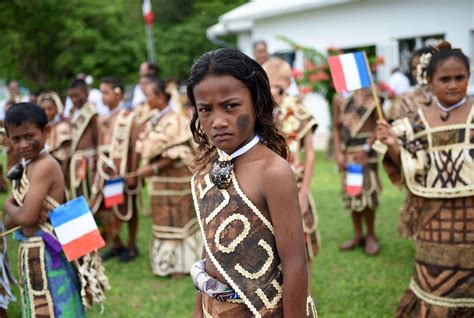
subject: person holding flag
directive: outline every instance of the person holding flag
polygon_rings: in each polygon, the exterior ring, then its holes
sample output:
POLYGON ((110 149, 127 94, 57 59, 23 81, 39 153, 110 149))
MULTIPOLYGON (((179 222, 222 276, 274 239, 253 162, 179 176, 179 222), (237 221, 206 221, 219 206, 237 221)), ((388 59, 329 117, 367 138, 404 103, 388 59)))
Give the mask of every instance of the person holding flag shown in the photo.
POLYGON ((136 240, 138 225, 138 214, 136 202, 138 178, 132 176, 124 179, 127 174, 136 170, 138 165, 138 156, 135 151, 135 145, 138 134, 136 126, 134 113, 123 107, 124 86, 121 80, 115 77, 106 77, 101 80, 100 88, 104 102, 110 109, 110 114, 99 117, 98 124, 97 170, 91 186, 91 207, 101 221, 106 235, 112 244, 112 248, 103 253, 101 257, 104 261, 117 256, 120 262, 128 262, 136 258, 139 253, 136 244, 136 240), (120 238, 120 234, 122 222, 127 223, 129 233, 127 246, 125 246, 120 238))
POLYGON ((61 167, 54 157, 49 154, 44 147, 50 130, 47 117, 43 109, 36 105, 29 103, 20 103, 14 105, 7 111, 5 119, 5 126, 8 136, 15 151, 23 158, 17 169, 17 174, 8 176, 13 180, 13 194, 5 201, 4 205, 7 215, 5 224, 7 228, 22 227, 14 232, 14 237, 19 243, 18 261, 19 265, 19 282, 22 300, 22 317, 86 317, 81 299, 81 282, 73 263, 68 262, 53 232, 48 216, 42 211, 50 211, 59 203, 65 202, 65 182, 61 167))
POLYGON ((345 206, 351 213, 355 237, 339 246, 342 251, 350 250, 363 245, 366 255, 376 255, 379 251, 379 245, 375 233, 375 211, 378 205, 378 196, 381 190, 381 186, 377 170, 377 157, 371 146, 374 142, 377 117, 383 117, 364 52, 358 52, 329 57, 329 64, 335 89, 340 94, 336 95, 333 101, 333 137, 336 160, 342 175, 343 191, 343 201, 345 206), (363 236, 362 220, 364 220, 367 227, 367 234, 363 236), (372 94, 367 88, 371 86, 372 94))
POLYGON ((402 234, 413 239, 416 253, 413 274, 408 288, 403 295, 396 313, 396 317, 474 317, 474 193, 473 138, 474 104, 467 91, 470 75, 470 60, 460 49, 452 48, 450 43, 442 42, 426 56, 426 72, 422 75, 434 97, 433 104, 419 107, 413 117, 407 116, 390 124, 382 120, 378 121, 377 138, 387 146, 383 161, 384 167, 392 182, 397 185, 406 185, 411 195, 411 204, 402 206, 399 226, 402 234))

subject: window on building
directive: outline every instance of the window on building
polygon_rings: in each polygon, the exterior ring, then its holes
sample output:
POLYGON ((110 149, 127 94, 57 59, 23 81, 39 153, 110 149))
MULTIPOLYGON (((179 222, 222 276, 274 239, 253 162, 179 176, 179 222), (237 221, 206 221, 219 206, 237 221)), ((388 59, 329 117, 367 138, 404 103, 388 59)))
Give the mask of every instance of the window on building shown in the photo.
POLYGON ((398 40, 399 60, 399 67, 401 72, 408 76, 412 85, 415 84, 415 79, 411 75, 411 68, 410 63, 413 52, 418 49, 429 45, 436 46, 440 41, 444 40, 445 36, 444 34, 439 34, 435 35, 431 35, 400 39, 398 40))
POLYGON ((272 56, 274 56, 280 58, 284 60, 293 68, 296 55, 295 51, 289 50, 281 50, 283 51, 278 51, 272 54, 272 56))

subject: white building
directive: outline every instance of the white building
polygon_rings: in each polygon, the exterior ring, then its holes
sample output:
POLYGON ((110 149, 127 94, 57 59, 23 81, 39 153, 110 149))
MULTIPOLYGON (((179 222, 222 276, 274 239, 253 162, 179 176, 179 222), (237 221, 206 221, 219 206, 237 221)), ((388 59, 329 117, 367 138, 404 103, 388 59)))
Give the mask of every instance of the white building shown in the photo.
MULTIPOLYGON (((285 36, 299 44, 315 48, 324 52, 330 47, 335 47, 343 50, 361 47, 373 47, 377 55, 385 57, 385 65, 378 68, 378 78, 385 81, 394 67, 401 67, 405 72, 412 51, 433 39, 444 39, 451 42, 453 46, 460 48, 474 61, 474 0, 413 0, 407 1, 385 0, 291 0, 286 1, 268 0, 253 0, 221 16, 218 23, 207 30, 208 39, 213 40, 222 35, 236 34, 239 49, 252 57, 252 43, 257 40, 266 40, 270 53, 291 50, 290 46, 277 36, 285 36)), ((326 135, 329 125, 326 121, 327 111, 316 105, 320 123, 326 135)), ((302 57, 296 55, 295 67, 302 68, 302 57)))

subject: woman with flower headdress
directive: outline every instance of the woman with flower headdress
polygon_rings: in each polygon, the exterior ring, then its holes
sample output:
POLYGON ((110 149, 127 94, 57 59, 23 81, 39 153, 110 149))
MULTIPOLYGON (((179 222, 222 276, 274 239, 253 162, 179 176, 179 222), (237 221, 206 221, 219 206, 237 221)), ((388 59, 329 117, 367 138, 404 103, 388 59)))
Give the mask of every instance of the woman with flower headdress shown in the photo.
POLYGON ((50 134, 47 140, 47 146, 50 153, 60 164, 66 180, 68 180, 68 159, 72 137, 71 136, 71 128, 69 122, 63 117, 64 107, 57 93, 51 91, 40 94, 38 98, 38 104, 42 107, 46 114, 48 119, 48 124, 51 128, 50 134))
POLYGON ((384 160, 384 166, 393 182, 397 184, 405 183, 412 196, 411 204, 403 206, 400 227, 403 233, 413 238, 416 250, 415 263, 415 272, 408 289, 403 296, 397 311, 397 317, 474 317, 474 309, 474 145, 474 109, 472 100, 467 96, 467 88, 470 74, 470 65, 468 59, 460 49, 452 49, 449 43, 443 42, 426 57, 426 79, 434 99, 433 103, 419 107, 414 116, 408 116, 394 122, 391 127, 386 121, 378 121, 377 138, 387 145, 387 150, 384 160))

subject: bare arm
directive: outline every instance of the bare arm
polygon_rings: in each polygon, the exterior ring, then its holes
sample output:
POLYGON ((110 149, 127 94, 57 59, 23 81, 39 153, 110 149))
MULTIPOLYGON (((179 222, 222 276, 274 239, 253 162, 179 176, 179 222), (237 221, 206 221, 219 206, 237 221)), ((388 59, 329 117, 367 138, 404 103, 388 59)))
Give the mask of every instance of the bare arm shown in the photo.
POLYGON ((203 317, 202 300, 202 294, 199 292, 197 292, 195 302, 195 306, 193 311, 192 318, 201 318, 203 317))
MULTIPOLYGON (((133 172, 137 170, 138 166, 139 158, 139 154, 135 151, 136 146, 136 142, 138 138, 138 129, 135 123, 133 123, 131 129, 131 133, 129 147, 129 151, 128 155, 130 159, 129 158, 128 167, 128 171, 133 172)), ((127 178, 127 184, 129 188, 136 188, 137 186, 137 178, 135 177, 133 178, 127 178)))
POLYGON ((305 135, 303 141, 305 154, 304 152, 305 159, 304 168, 304 172, 302 184, 300 189, 300 193, 302 192, 307 194, 309 192, 313 173, 315 157, 313 141, 313 133, 310 131, 305 135))
POLYGON ((397 141, 397 137, 389 124, 384 120, 379 120, 377 123, 376 135, 379 140, 388 146, 388 150, 386 154, 395 165, 398 169, 401 166, 400 147, 397 141))
POLYGON ((48 194, 55 179, 51 178, 52 164, 50 161, 42 160, 37 162, 33 173, 31 173, 30 184, 29 190, 24 200, 23 206, 18 206, 12 198, 5 201, 4 206, 11 219, 14 224, 27 227, 31 226, 35 226, 38 222, 43 206, 43 202, 48 194))
MULTIPOLYGON (((196 295, 195 304, 195 306, 193 311, 192 318, 202 318, 203 316, 202 300, 202 296, 201 292, 198 291, 196 295)), ((207 256, 205 248, 203 248, 201 255, 201 259, 206 259, 206 255, 207 256)))
POLYGON ((93 147, 97 147, 99 140, 99 132, 98 119, 98 115, 94 115, 92 119, 91 120, 91 124, 93 140, 93 147))
POLYGON ((156 161, 152 162, 145 165, 137 170, 137 175, 143 177, 149 177, 153 175, 154 175, 154 170, 161 170, 167 168, 173 164, 175 160, 168 158, 163 158, 156 161))
POLYGON ((265 170, 263 189, 265 198, 271 217, 274 228, 277 247, 278 252, 282 265, 284 281, 283 288, 283 308, 285 317, 306 317, 306 304, 308 285, 308 277, 306 255, 304 244, 302 222, 302 218, 299 205, 296 184, 293 172, 287 163, 282 160, 265 170))
POLYGON ((15 227, 16 225, 12 220, 10 216, 7 213, 5 216, 5 220, 4 222, 5 226, 5 230, 8 230, 15 227))

